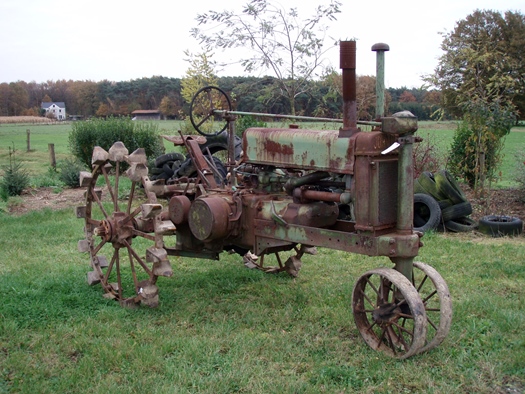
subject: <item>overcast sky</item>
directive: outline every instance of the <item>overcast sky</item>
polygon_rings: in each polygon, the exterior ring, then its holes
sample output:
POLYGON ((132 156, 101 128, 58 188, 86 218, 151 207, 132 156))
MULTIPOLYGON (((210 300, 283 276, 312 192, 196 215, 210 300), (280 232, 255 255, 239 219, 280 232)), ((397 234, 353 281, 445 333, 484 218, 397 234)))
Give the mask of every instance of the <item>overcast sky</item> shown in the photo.
MULTIPOLYGON (((195 0, 191 1, 159 0, 140 1, 136 0, 76 0, 57 2, 38 0, 0 0, 0 82, 13 82, 18 80, 42 82, 61 79, 122 81, 154 76, 182 78, 188 67, 184 54, 185 49, 197 54, 200 50, 196 41, 191 38, 189 32, 192 27, 197 27, 196 14, 211 10, 239 10, 249 0, 195 0)), ((343 0, 342 12, 336 22, 331 22, 328 34, 336 40, 357 39, 357 75, 375 75, 375 53, 371 51, 372 45, 379 42, 387 43, 391 49, 386 55, 386 87, 421 87, 421 75, 432 73, 441 54, 440 46, 442 39, 440 32, 451 32, 458 21, 464 19, 476 9, 500 11, 518 11, 525 14, 525 0, 443 0, 430 2, 426 0, 343 0)), ((302 19, 310 16, 320 0, 281 0, 287 7, 296 6, 302 19)), ((213 60, 234 62, 236 54, 231 51, 216 51, 213 60)), ((219 76, 243 76, 241 67, 230 66, 220 71, 219 76)), ((327 53, 327 62, 339 69, 339 50, 335 48, 327 53)), ((257 76, 272 74, 262 71, 257 76)))

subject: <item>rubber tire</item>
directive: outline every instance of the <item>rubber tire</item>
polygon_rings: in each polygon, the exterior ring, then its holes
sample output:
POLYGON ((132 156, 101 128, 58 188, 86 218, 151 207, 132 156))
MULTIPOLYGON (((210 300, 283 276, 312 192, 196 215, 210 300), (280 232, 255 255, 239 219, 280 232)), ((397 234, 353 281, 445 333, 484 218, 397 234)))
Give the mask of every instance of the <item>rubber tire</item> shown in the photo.
POLYGON ((169 162, 173 162, 178 160, 182 161, 185 160, 185 156, 182 154, 178 152, 171 152, 173 153, 168 153, 157 157, 155 160, 155 167, 160 168, 162 168, 164 164, 168 163, 169 162))
MULTIPOLYGON (((188 159, 182 163, 180 167, 175 171, 173 176, 176 178, 183 177, 188 177, 192 178, 197 176, 197 172, 192 160, 188 159)), ((216 174, 215 178, 217 183, 225 183, 227 175, 227 170, 225 166, 219 158, 212 156, 212 159, 219 173, 221 178, 218 178, 216 174)))
POLYGON ((446 200, 442 200, 438 201, 438 203, 442 211, 447 208, 452 206, 453 205, 454 205, 451 200, 447 199, 446 200))
POLYGON ((456 180, 448 171, 444 170, 439 170, 434 176, 435 182, 437 186, 438 193, 442 195, 447 196, 454 204, 458 204, 463 202, 467 202, 467 199, 456 180))
POLYGON ((457 219, 448 221, 444 223, 445 228, 449 231, 458 233, 465 232, 469 232, 475 230, 478 226, 478 222, 470 218, 466 217, 462 217, 457 219))
POLYGON ((159 175, 163 173, 164 172, 162 168, 154 167, 149 170, 150 177, 151 179, 151 175, 159 175))
POLYGON ((494 237, 509 236, 520 235, 523 231, 523 222, 520 218, 515 217, 496 215, 489 215, 481 218, 479 222, 479 226, 478 230, 482 233, 494 237))
POLYGON ((462 202, 442 209, 442 218, 443 222, 459 219, 460 218, 469 216, 472 212, 472 205, 468 202, 462 202))
POLYGON ((433 197, 436 201, 444 200, 448 199, 448 196, 439 192, 437 185, 435 181, 434 176, 431 172, 424 172, 418 177, 417 182, 418 185, 416 189, 422 193, 427 194, 433 197))
POLYGON ((172 167, 174 162, 172 161, 167 161, 162 167, 163 171, 168 177, 172 177, 174 172, 173 168, 172 167))
POLYGON ((432 197, 426 194, 420 193, 416 193, 414 196, 414 231, 425 232, 435 230, 440 222, 441 218, 441 210, 437 201, 432 197), (424 224, 420 226, 420 224, 424 222, 424 224), (420 221, 421 218, 424 221, 420 221))

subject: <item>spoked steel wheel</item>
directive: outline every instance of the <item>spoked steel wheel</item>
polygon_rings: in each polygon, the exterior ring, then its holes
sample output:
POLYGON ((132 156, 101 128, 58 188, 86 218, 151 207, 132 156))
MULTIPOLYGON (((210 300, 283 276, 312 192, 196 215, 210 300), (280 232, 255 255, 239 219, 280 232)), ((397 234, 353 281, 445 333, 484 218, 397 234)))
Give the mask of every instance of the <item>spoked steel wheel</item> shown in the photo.
POLYGON ((122 142, 116 142, 107 152, 99 147, 95 147, 92 160, 93 171, 80 173, 81 186, 87 187, 85 205, 77 208, 77 216, 85 219, 85 239, 79 242, 79 250, 89 253, 92 271, 88 272, 87 278, 90 285, 101 284, 106 297, 117 300, 124 306, 134 306, 140 303, 153 307, 158 306, 158 290, 156 283, 158 276, 171 276, 172 272, 163 243, 163 235, 175 228, 163 219, 162 206, 157 203, 155 195, 149 192, 147 198, 142 190, 137 187, 147 176, 146 156, 143 149, 138 149, 130 155, 122 142), (131 182, 128 201, 119 201, 119 187, 123 182, 124 174, 131 182), (128 169, 123 173, 123 161, 129 165, 128 169), (103 197, 103 192, 109 194, 103 197), (145 255, 139 251, 145 250, 145 255))
POLYGON ((443 342, 450 329, 452 318, 452 302, 448 286, 440 274, 433 267, 421 262, 413 262, 413 277, 412 281, 424 304, 428 323, 426 341, 424 347, 418 352, 423 352, 434 348, 443 342))
POLYGON ((406 277, 394 269, 384 268, 369 271, 360 277, 354 286, 353 295, 353 312, 356 325, 366 343, 373 349, 382 351, 394 357, 403 359, 418 353, 425 343, 427 322, 424 305, 415 288, 406 277))
POLYGON ((190 120, 195 129, 202 135, 207 136, 215 136, 226 129, 228 125, 228 121, 223 116, 225 111, 231 111, 232 107, 231 102, 228 96, 224 91, 217 87, 208 86, 199 90, 192 99, 190 106, 190 120))

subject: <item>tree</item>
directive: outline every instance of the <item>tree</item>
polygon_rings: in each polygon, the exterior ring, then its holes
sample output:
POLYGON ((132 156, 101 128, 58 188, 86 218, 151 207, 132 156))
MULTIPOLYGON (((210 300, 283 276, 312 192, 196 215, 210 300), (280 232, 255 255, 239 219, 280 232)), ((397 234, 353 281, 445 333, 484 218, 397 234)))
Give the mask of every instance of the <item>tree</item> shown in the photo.
POLYGON ((14 116, 20 116, 27 107, 29 102, 29 96, 26 89, 26 83, 22 81, 17 81, 9 84, 10 88, 10 92, 8 105, 9 115, 14 116))
POLYGON ((410 92, 407 90, 406 90, 400 95, 399 100, 399 102, 407 103, 410 102, 417 102, 417 100, 415 96, 410 92))
POLYGON ((217 64, 213 61, 212 62, 213 52, 205 52, 194 54, 188 51, 183 52, 188 57, 185 59, 190 65, 186 72, 186 76, 181 79, 181 95, 186 102, 190 103, 197 91, 205 86, 216 85, 218 81, 215 69, 217 64))
POLYGON ((523 62, 525 38, 525 17, 521 14, 507 11, 504 16, 497 12, 476 10, 464 20, 458 22, 451 33, 445 34, 441 47, 445 53, 441 56, 434 74, 426 79, 442 91, 443 107, 464 118, 457 130, 451 148, 451 160, 449 164, 452 172, 463 177, 477 191, 483 193, 485 176, 490 180, 494 177, 505 135, 509 133, 517 112, 516 99, 525 96, 525 63, 523 62))
POLYGON ((476 10, 464 20, 457 22, 455 29, 447 34, 443 33, 444 38, 440 48, 445 52, 440 58, 433 75, 427 76, 425 80, 443 92, 443 106, 457 115, 462 115, 465 111, 465 106, 473 100, 481 99, 486 103, 498 102, 506 108, 516 107, 515 102, 521 98, 525 97, 525 63, 523 59, 525 55, 525 18, 523 14, 507 11, 504 16, 497 12, 476 10))
POLYGON ((235 48, 242 48, 246 50, 246 55, 240 62, 246 72, 250 73, 256 69, 269 69, 276 78, 278 91, 289 101, 291 113, 295 115, 295 99, 307 89, 307 82, 313 78, 317 69, 322 65, 325 52, 324 43, 326 29, 325 20, 333 21, 340 12, 341 1, 330 0, 329 4, 317 6, 314 15, 309 18, 301 19, 296 8, 285 9, 279 3, 268 0, 251 0, 240 13, 226 10, 222 12, 211 11, 198 15, 196 19, 199 25, 215 24, 211 30, 202 31, 198 28, 191 29, 191 35, 207 48, 216 47, 224 49, 235 48))
POLYGON ((176 118, 180 109, 175 100, 171 98, 172 97, 166 95, 162 99, 159 106, 159 109, 166 119, 171 118, 176 118))

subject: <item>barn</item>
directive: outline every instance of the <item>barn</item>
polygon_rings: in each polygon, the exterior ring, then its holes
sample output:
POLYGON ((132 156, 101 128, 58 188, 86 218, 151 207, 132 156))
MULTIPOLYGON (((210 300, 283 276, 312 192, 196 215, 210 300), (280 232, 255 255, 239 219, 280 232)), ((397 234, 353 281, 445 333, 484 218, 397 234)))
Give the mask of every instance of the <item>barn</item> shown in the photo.
POLYGON ((132 112, 132 119, 135 120, 160 120, 161 118, 161 114, 159 110, 136 110, 132 112))

